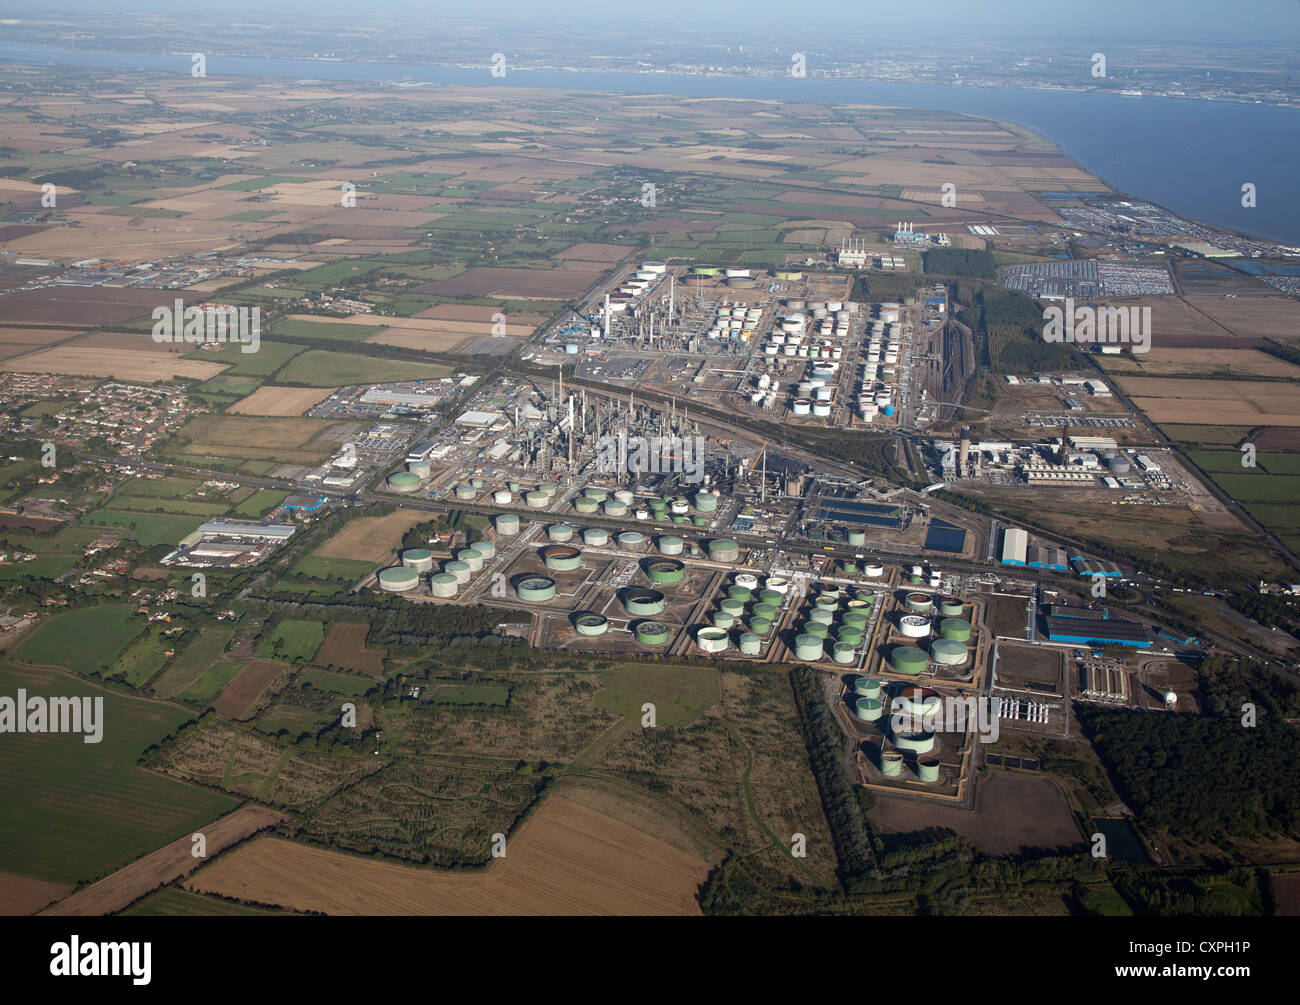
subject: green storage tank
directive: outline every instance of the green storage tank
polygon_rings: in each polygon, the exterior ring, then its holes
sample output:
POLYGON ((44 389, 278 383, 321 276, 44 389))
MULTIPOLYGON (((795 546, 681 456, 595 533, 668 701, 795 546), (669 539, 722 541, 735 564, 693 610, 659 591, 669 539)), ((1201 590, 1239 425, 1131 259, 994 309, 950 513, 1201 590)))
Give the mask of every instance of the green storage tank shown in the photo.
POLYGON ((804 627, 804 633, 822 640, 828 639, 829 634, 829 627, 825 624, 814 622, 807 622, 804 627))
POLYGON ((778 609, 774 604, 764 602, 753 605, 752 614, 757 617, 765 618, 770 620, 775 617, 778 609))
POLYGON ((836 634, 837 641, 844 642, 854 646, 860 646, 863 640, 863 634, 861 630, 850 627, 843 626, 839 628, 836 634))
POLYGON ((855 700, 855 714, 858 719, 867 722, 876 722, 883 716, 883 704, 878 698, 862 696, 855 700))
POLYGON ((896 777, 901 775, 904 759, 902 755, 895 751, 889 751, 881 754, 881 762, 880 766, 882 774, 887 777, 896 777))
POLYGON ((868 698, 879 698, 881 691, 881 685, 879 680, 862 676, 855 678, 853 689, 855 694, 868 698))
POLYGON ((715 561, 726 562, 733 562, 739 559, 739 544, 733 540, 725 539, 718 539, 708 543, 708 553, 710 558, 715 561))
POLYGON ((856 653, 855 648, 852 644, 840 641, 835 643, 832 647, 832 660, 838 664, 849 665, 854 663, 856 659, 856 653))
POLYGON ((683 563, 673 559, 659 558, 648 561, 645 566, 647 574, 651 581, 657 584, 678 584, 683 582, 685 577, 685 567, 683 563))
POLYGON ((938 639, 931 643, 930 650, 931 656, 935 663, 948 666, 958 666, 964 664, 968 657, 968 651, 965 643, 952 639, 938 639))
POLYGON ((868 620, 865 614, 855 611, 850 611, 843 615, 841 621, 844 626, 854 628, 860 631, 865 631, 868 620))
POLYGON ((649 646, 661 645, 667 642, 669 637, 669 630, 667 626, 661 623, 648 621, 640 623, 635 629, 634 633, 637 643, 649 646))
POLYGON ((940 781, 940 760, 936 757, 928 754, 919 756, 917 760, 917 772, 920 781, 928 783, 940 781))
POLYGON ((531 576, 519 581, 516 586, 516 591, 520 600, 532 603, 542 603, 553 599, 556 595, 556 586, 555 581, 547 577, 531 576))
POLYGON ((408 493, 416 491, 419 486, 420 480, 418 476, 405 470, 388 476, 386 481, 389 488, 397 492, 408 493))
POLYGON ((807 634, 801 634, 795 638, 795 655, 797 659, 808 661, 820 661, 823 657, 823 639, 807 634))
POLYGON ((808 616, 809 622, 828 626, 834 622, 834 614, 829 610, 818 608, 811 611, 808 616))
POLYGON ((717 509, 718 497, 708 492, 700 492, 695 495, 694 500, 696 508, 701 512, 712 512, 717 509))
POLYGON ((752 598, 752 593, 749 589, 739 586, 734 586, 728 589, 728 595, 729 599, 740 601, 742 603, 748 603, 752 598))
POLYGON ((408 592, 416 588, 420 580, 420 574, 414 569, 403 566, 395 566, 381 571, 378 575, 378 582, 381 589, 386 592, 408 592))
POLYGON ((720 608, 728 613, 738 617, 744 612, 744 604, 740 601, 729 598, 720 602, 720 608))
POLYGON ((579 635, 587 637, 597 637, 607 633, 609 625, 608 619, 602 615, 592 612, 586 612, 576 615, 574 621, 575 627, 579 635))
POLYGON ((913 646, 898 646, 889 654, 889 664, 896 672, 911 675, 921 674, 927 667, 928 659, 923 651, 913 646))
POLYGON ((782 594, 775 590, 771 589, 763 589, 759 595, 760 602, 766 605, 779 606, 782 599, 782 594))
POLYGON ((970 623, 958 618, 944 618, 940 624, 940 638, 964 642, 970 639, 972 632, 970 623))
POLYGON ((731 629, 736 624, 736 618, 731 614, 721 610, 713 614, 711 621, 713 627, 725 630, 731 629))
POLYGON ((938 608, 939 614, 944 617, 960 617, 964 611, 964 605, 960 600, 953 598, 944 598, 939 601, 938 608))
POLYGON ((623 603, 628 613, 638 617, 655 615, 663 612, 665 605, 665 599, 664 594, 657 590, 641 588, 629 588, 624 593, 623 603))
POLYGON ((596 499, 584 496, 576 499, 574 504, 577 512, 584 515, 596 514, 599 504, 596 499))
POLYGON ((581 567, 581 553, 579 549, 568 545, 551 545, 541 549, 541 554, 546 568, 555 571, 572 571, 581 567))
POLYGON ((865 545, 865 532, 861 530, 849 530, 847 534, 847 541, 850 546, 860 546, 865 545))
POLYGON ((772 623, 770 619, 761 617, 752 617, 748 623, 752 632, 761 635, 766 635, 771 628, 772 623))
POLYGON ((761 654, 762 642, 761 637, 757 634, 750 632, 741 635, 739 641, 739 648, 742 655, 756 656, 761 654))

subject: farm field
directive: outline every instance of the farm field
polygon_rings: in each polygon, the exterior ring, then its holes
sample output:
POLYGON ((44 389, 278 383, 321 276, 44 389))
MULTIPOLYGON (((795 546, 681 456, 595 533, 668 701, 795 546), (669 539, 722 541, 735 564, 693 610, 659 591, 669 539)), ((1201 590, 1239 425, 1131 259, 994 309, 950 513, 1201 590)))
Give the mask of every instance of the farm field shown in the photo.
MULTIPOLYGON (((203 861, 194 857, 192 835, 187 834, 64 899, 41 913, 52 916, 101 916, 122 910, 151 891, 191 873, 203 861)), ((283 820, 283 815, 266 807, 246 806, 229 815, 200 826, 197 831, 205 837, 207 857, 214 857, 226 848, 283 820)))
POLYGON ((450 376, 453 369, 442 365, 401 360, 385 360, 350 354, 317 350, 309 350, 292 359, 276 376, 280 380, 289 383, 303 384, 313 388, 336 388, 347 385, 397 380, 435 379, 450 376))
POLYGON ((245 415, 270 416, 301 416, 338 389, 336 388, 305 388, 264 385, 229 408, 230 413, 245 415))
POLYGON ((1300 379, 1300 367, 1259 350, 1212 348, 1205 349, 1153 347, 1149 353, 1137 355, 1099 356, 1098 360, 1106 371, 1118 375, 1149 376, 1176 375, 1203 375, 1300 379))
POLYGON ((399 509, 383 517, 361 517, 350 521, 336 534, 314 551, 313 556, 322 558, 341 559, 370 563, 372 567, 386 560, 400 544, 403 536, 407 530, 426 519, 425 515, 415 511, 399 509))
POLYGON ((0 369, 13 372, 32 373, 52 373, 79 376, 110 377, 126 381, 148 383, 171 380, 177 377, 207 380, 222 372, 221 364, 191 360, 174 354, 158 352, 135 352, 112 348, 66 345, 4 360, 0 365, 0 369))
POLYGON ((509 841, 507 857, 494 861, 481 875, 449 874, 385 863, 268 838, 257 839, 203 868, 185 883, 187 889, 330 914, 491 915, 621 915, 625 914, 698 915, 694 891, 707 873, 708 864, 619 821, 560 796, 550 797, 509 841))
POLYGON ((253 660, 247 664, 221 693, 211 706, 222 717, 237 720, 245 719, 252 715, 265 691, 286 670, 283 664, 262 660, 253 660))
POLYGON ((214 897, 190 893, 174 886, 167 886, 155 892, 122 913, 122 917, 212 917, 281 915, 287 912, 251 907, 214 897))
POLYGON ((62 666, 80 675, 106 671, 126 646, 146 628, 143 618, 133 618, 134 611, 126 606, 105 605, 65 613, 43 623, 21 643, 14 653, 15 658, 32 664, 62 666))
POLYGON ((974 812, 958 808, 932 805, 881 795, 868 816, 883 831, 903 833, 934 827, 946 827, 968 838, 982 852, 988 855, 1013 855, 1023 848, 1064 848, 1080 844, 1083 840, 1063 794, 1048 777, 993 769, 979 785, 974 812))
POLYGON ((226 660, 212 664, 184 687, 177 696, 182 701, 201 703, 207 703, 224 689, 247 665, 247 661, 238 661, 226 660))
POLYGON ((199 676, 219 660, 232 634, 232 630, 209 626, 203 629, 196 638, 191 639, 153 686, 154 693, 161 698, 172 698, 195 682, 199 676))
POLYGON ((1270 382, 1141 377, 1121 377, 1117 383, 1156 424, 1175 423, 1193 423, 1204 418, 1207 405, 1225 425, 1249 425, 1300 426, 1300 396, 1295 385, 1284 382, 1270 382))
POLYGON ((199 517, 125 511, 114 509, 101 509, 87 515, 84 522, 88 524, 118 527, 129 530, 133 537, 147 547, 161 544, 176 545, 199 526, 202 521, 199 517))
POLYGON ((53 672, 0 664, 0 692, 12 697, 20 687, 32 694, 102 696, 106 726, 100 744, 85 744, 82 737, 63 734, 29 734, 20 742, 0 743, 0 836, 0 871, 69 885, 100 877, 166 841, 184 836, 236 806, 236 800, 153 774, 136 765, 142 751, 176 730, 191 713, 147 700, 121 697, 82 681, 70 686, 68 678, 53 672))
POLYGON ((383 678, 385 650, 365 648, 365 642, 369 629, 369 624, 338 623, 331 626, 328 637, 315 655, 314 662, 323 666, 352 670, 378 678, 383 678))
POLYGON ((324 633, 322 624, 317 621, 290 620, 279 623, 269 637, 264 638, 258 649, 259 655, 266 658, 277 657, 298 661, 310 660, 321 646, 324 633))
POLYGON ((359 581, 374 570, 374 563, 340 558, 323 558, 313 554, 304 557, 294 568, 294 574, 318 580, 333 580, 341 577, 351 582, 359 581))

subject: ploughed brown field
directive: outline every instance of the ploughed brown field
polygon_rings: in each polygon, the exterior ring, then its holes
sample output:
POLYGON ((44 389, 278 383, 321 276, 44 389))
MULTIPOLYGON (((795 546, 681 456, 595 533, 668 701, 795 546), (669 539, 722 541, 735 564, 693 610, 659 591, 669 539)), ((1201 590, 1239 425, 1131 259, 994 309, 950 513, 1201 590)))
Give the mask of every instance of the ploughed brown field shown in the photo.
POLYGON ((381 679, 384 675, 385 649, 365 649, 365 641, 369 628, 368 624, 339 623, 333 625, 315 660, 318 665, 354 670, 381 679))
POLYGON ((708 864, 611 817, 559 796, 549 798, 508 842, 507 853, 479 874, 452 874, 397 865, 268 838, 252 841, 209 865, 187 880, 186 889, 337 915, 700 915, 695 892, 708 873, 708 864))
POLYGON ((0 873, 0 916, 17 916, 33 914, 42 908, 66 895, 72 888, 68 885, 45 881, 14 873, 0 873))
POLYGON ((247 718, 256 709, 257 703, 267 688, 285 668, 283 664, 262 660, 254 660, 242 669, 211 705, 217 713, 224 718, 237 719, 247 718))
MULTIPOLYGON (((187 835, 134 862, 53 905, 43 914, 69 916, 100 916, 123 909, 148 893, 189 873, 204 861, 193 856, 193 835, 187 835)), ((265 828, 275 825, 284 819, 283 815, 266 807, 246 806, 196 831, 204 836, 206 856, 210 858, 222 850, 265 828)))

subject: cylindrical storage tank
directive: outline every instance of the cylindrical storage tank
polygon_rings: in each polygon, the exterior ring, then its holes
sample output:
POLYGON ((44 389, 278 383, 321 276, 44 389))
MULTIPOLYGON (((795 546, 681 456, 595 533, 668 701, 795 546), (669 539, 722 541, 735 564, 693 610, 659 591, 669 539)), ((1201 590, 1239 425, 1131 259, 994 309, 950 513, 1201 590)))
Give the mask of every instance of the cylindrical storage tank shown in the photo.
POLYGON ((764 583, 765 588, 781 595, 783 595, 788 591, 790 584, 789 580, 784 577, 774 576, 766 579, 764 583))
POLYGON ((917 763, 917 771, 919 780, 926 783, 938 782, 940 778, 940 762, 938 758, 929 754, 918 756, 917 763))
POLYGON ((938 604, 938 611, 940 615, 947 618, 960 617, 964 611, 964 605, 960 600, 952 598, 942 598, 938 604))
POLYGON ((520 518, 514 514, 502 514, 495 517, 494 522, 497 533, 503 536, 513 536, 518 534, 520 529, 520 518))
POLYGON ((848 530, 847 535, 847 543, 851 546, 861 546, 865 544, 865 532, 861 530, 848 530))
POLYGON ((481 491, 485 486, 484 479, 475 477, 470 480, 471 487, 477 491, 481 491))
POLYGON ((762 642, 761 636, 752 632, 748 632, 741 635, 739 641, 739 648, 742 655, 755 656, 761 654, 762 642))
POLYGON ((496 556, 496 548, 494 543, 488 540, 482 540, 471 545, 470 547, 478 552, 486 563, 496 556))
POLYGON ((903 688, 895 697, 891 710, 908 717, 931 716, 937 715, 941 706, 942 698, 935 690, 917 686, 903 688))
POLYGON ((712 512, 716 510, 718 502, 718 497, 709 492, 697 492, 694 497, 696 509, 702 512, 712 512))
POLYGON ((831 415, 832 407, 829 403, 820 401, 814 403, 812 407, 812 414, 816 417, 827 417, 831 415))
POLYGON ((845 642, 855 647, 861 645, 863 638, 862 630, 854 628, 841 626, 836 633, 836 641, 845 642))
POLYGON ((921 615, 903 615, 899 621, 899 630, 904 637, 915 639, 926 638, 930 633, 931 629, 929 617, 921 615))
POLYGON ((589 546, 603 547, 608 544, 609 535, 607 529, 596 527, 589 527, 584 529, 582 533, 583 543, 589 546))
POLYGON ((719 610, 713 614, 711 620, 712 626, 719 629, 728 630, 735 626, 736 622, 736 617, 729 613, 719 610))
POLYGON ((728 598, 720 602, 719 607, 723 610, 736 616, 743 614, 744 608, 744 602, 728 598))
POLYGON ((867 562, 863 568, 863 575, 869 578, 878 578, 883 576, 884 568, 882 564, 878 562, 867 562))
POLYGON ((911 731, 903 732, 899 731, 892 734, 891 738, 896 748, 901 751, 908 751, 920 754, 929 753, 934 748, 935 738, 933 733, 922 731, 911 731))
POLYGON ((896 751, 889 751, 881 754, 880 763, 880 767, 882 775, 889 777, 901 776, 904 759, 902 755, 896 751))
POLYGON ((526 493, 524 497, 526 505, 532 508, 539 509, 545 508, 550 501, 551 497, 545 493, 535 490, 526 493))
POLYGON ((708 542, 708 553, 711 560, 722 562, 733 562, 738 560, 740 551, 739 544, 733 540, 721 539, 708 542))
POLYGON ((778 609, 777 605, 761 602, 754 605, 751 612, 754 616, 766 618, 770 620, 775 617, 778 609))
POLYGON ((749 625, 751 632, 761 635, 766 635, 771 628, 772 622, 770 618, 754 615, 749 620, 749 625))
POLYGON ((944 618, 940 624, 940 637, 965 643, 970 639, 972 631, 971 626, 967 621, 957 618, 944 618))
POLYGON ((431 472, 431 464, 427 461, 413 461, 406 464, 407 471, 421 479, 430 477, 431 472))
POLYGON ((662 613, 665 607, 665 599, 663 593, 656 590, 636 587, 627 589, 624 593, 623 604, 628 613, 634 616, 644 617, 662 613))
POLYGON ((456 486, 454 492, 456 499, 467 500, 472 500, 476 498, 478 493, 470 483, 463 483, 456 486))
POLYGON ((395 492, 408 493, 416 491, 419 487, 420 479, 417 475, 407 471, 401 471, 388 476, 386 482, 388 487, 395 492))
POLYGON ((459 590, 459 584, 455 576, 449 573, 443 572, 430 577, 430 589, 433 596, 441 598, 453 598, 459 590))
POLYGON ((613 498, 617 501, 629 507, 633 502, 635 497, 631 491, 625 490, 616 490, 613 494, 613 498))
POLYGON ((401 551, 401 559, 402 565, 421 573, 431 572, 433 567, 433 558, 431 552, 426 549, 412 548, 401 551))
POLYGON ((780 604, 782 597, 781 593, 766 586, 758 595, 759 602, 766 605, 772 605, 774 608, 780 604))
POLYGON ((792 409, 794 414, 803 416, 811 414, 811 404, 809 400, 801 398, 793 401, 792 409))
POLYGON ((556 596, 556 586, 555 581, 547 577, 531 576, 519 581, 516 586, 516 591, 519 599, 526 602, 537 603, 549 601, 556 596))
POLYGON ((600 505, 595 498, 584 496, 574 500, 574 505, 575 509, 579 514, 586 515, 591 515, 596 513, 600 505))
POLYGON ((755 591, 758 587, 758 579, 755 575, 748 573, 740 573, 735 576, 735 585, 750 591, 755 591))
POLYGON ((865 614, 857 610, 851 610, 842 617, 842 624, 846 627, 857 629, 859 631, 864 631, 867 624, 868 620, 865 614))
POLYGON ((666 644, 670 634, 667 626, 657 622, 648 621, 639 623, 633 632, 637 642, 642 645, 651 646, 666 644))
POLYGON ((563 543, 573 540, 574 530, 572 526, 565 524, 552 524, 548 529, 548 537, 552 542, 563 543))
POLYGON ((814 606, 819 609, 823 609, 833 611, 837 609, 839 605, 839 601, 838 590, 830 589, 826 589, 815 599, 814 606))
POLYGON ((711 627, 707 627, 698 630, 696 637, 698 647, 708 653, 716 653, 724 651, 728 646, 729 642, 728 633, 723 629, 711 627))
POLYGON ((829 625, 825 623, 812 621, 805 622, 803 630, 805 634, 812 636, 824 641, 829 638, 829 625))
POLYGON ((935 663, 948 666, 959 666, 966 662, 968 655, 967 646, 963 642, 952 639, 941 638, 934 641, 930 647, 930 654, 935 663))
POLYGON ((675 515, 684 515, 689 512, 689 504, 687 500, 679 497, 672 500, 670 505, 671 513, 675 515))
POLYGON ((454 560, 444 563, 444 572, 452 575, 460 586, 469 582, 472 577, 472 572, 469 565, 465 561, 454 560))
POLYGON ((845 642, 836 642, 832 647, 832 658, 835 663, 843 665, 850 665, 854 663, 856 659, 856 652, 855 648, 852 644, 845 642))
POLYGON ((879 698, 881 691, 881 685, 879 680, 862 676, 855 678, 853 689, 854 693, 862 697, 871 698, 879 698))
POLYGON ((933 599, 930 595, 923 593, 909 593, 905 599, 905 606, 910 613, 919 614, 931 614, 934 609, 934 603, 933 599))
POLYGON ((583 497, 594 499, 598 503, 604 502, 608 497, 608 491, 600 487, 593 486, 583 489, 583 497))
POLYGON ((926 668, 928 661, 926 654, 918 648, 911 646, 898 646, 889 655, 890 666, 897 672, 902 674, 915 675, 922 673, 926 668))
POLYGON ((750 590, 744 587, 738 586, 733 586, 728 589, 728 598, 743 603, 749 603, 752 599, 752 594, 750 590))
POLYGON ((396 593, 408 592, 416 588, 420 580, 420 575, 416 570, 402 566, 395 566, 381 571, 378 575, 378 582, 382 591, 396 593))
POLYGON ((572 571, 581 567, 581 553, 578 548, 566 545, 553 545, 542 548, 541 553, 546 568, 555 571, 572 571))
POLYGON ((514 481, 510 481, 507 485, 509 491, 517 495, 521 490, 521 483, 514 481))
POLYGON ((604 635, 608 630, 609 624, 608 619, 598 613, 587 612, 576 615, 574 619, 575 629, 580 636, 589 637, 596 637, 604 635))
POLYGON ((493 502, 498 505, 507 505, 513 502, 513 494, 507 489, 500 489, 493 492, 493 502))
POLYGON ((823 646, 823 640, 813 635, 801 634, 795 638, 795 655, 797 659, 808 661, 821 661, 824 655, 823 646))
POLYGON ((637 531, 625 531, 618 534, 616 539, 619 547, 626 550, 635 551, 643 550, 645 542, 645 535, 637 531))
POLYGON ((477 572, 482 570, 484 564, 481 554, 472 548, 460 549, 456 554, 456 558, 467 565, 472 572, 477 572))
POLYGON ((627 504, 617 500, 612 499, 606 501, 603 505, 604 512, 607 516, 614 517, 622 517, 626 515, 628 508, 627 504))
POLYGON ((909 580, 911 585, 917 586, 922 584, 922 575, 918 573, 914 572, 910 575, 909 580))
POLYGON ((861 721, 870 722, 878 721, 883 716, 883 705, 881 701, 873 697, 863 696, 856 699, 854 703, 856 717, 861 721))
POLYGON ((834 617, 833 612, 824 608, 814 608, 809 614, 808 619, 810 623, 816 624, 829 625, 833 623, 834 617))
POLYGON ((684 542, 682 538, 675 536, 668 535, 658 538, 658 547, 660 552, 665 555, 679 555, 683 552, 684 542))
POLYGON ((684 581, 685 575, 685 567, 682 562, 670 559, 661 558, 651 560, 646 563, 646 572, 651 581, 657 584, 678 584, 684 581))

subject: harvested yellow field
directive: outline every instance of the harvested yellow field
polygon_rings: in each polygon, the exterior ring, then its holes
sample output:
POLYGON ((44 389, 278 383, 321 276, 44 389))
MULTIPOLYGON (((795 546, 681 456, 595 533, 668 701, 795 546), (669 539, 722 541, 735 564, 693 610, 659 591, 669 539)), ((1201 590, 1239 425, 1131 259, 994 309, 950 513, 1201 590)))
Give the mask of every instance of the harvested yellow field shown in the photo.
POLYGON ((136 352, 123 350, 74 346, 67 346, 50 349, 5 361, 1 369, 14 372, 59 374, 80 376, 111 377, 122 380, 146 383, 184 377, 206 380, 224 371, 227 365, 185 359, 165 353, 153 352, 136 352))
POLYGON ((284 417, 301 415, 335 392, 338 388, 309 388, 270 386, 263 386, 229 408, 228 412, 249 415, 284 417))
POLYGON ((708 864, 614 818, 557 795, 547 800, 508 843, 506 856, 496 860, 481 874, 450 874, 385 863, 265 837, 245 845, 201 870, 186 883, 187 889, 336 915, 700 915, 695 892, 708 873, 708 864))
POLYGON ((1231 375, 1253 377, 1285 377, 1300 380, 1300 367, 1256 349, 1188 348, 1153 348, 1149 353, 1132 356, 1102 356, 1099 361, 1105 370, 1136 376, 1170 374, 1198 374, 1231 375))
POLYGON ((1300 395, 1293 384, 1281 382, 1225 381, 1146 377, 1123 377, 1118 380, 1119 385, 1152 420, 1158 423, 1195 423, 1204 421, 1207 415, 1213 415, 1214 421, 1224 425, 1253 425, 1300 426, 1300 395))
POLYGON ((49 904, 67 895, 73 889, 68 885, 49 882, 13 873, 0 873, 0 916, 12 917, 33 914, 49 904))
POLYGON ((382 517, 364 517, 353 520, 314 552, 317 557, 346 559, 377 563, 385 560, 397 547, 406 531, 416 524, 428 518, 426 514, 408 510, 399 510, 382 517))

